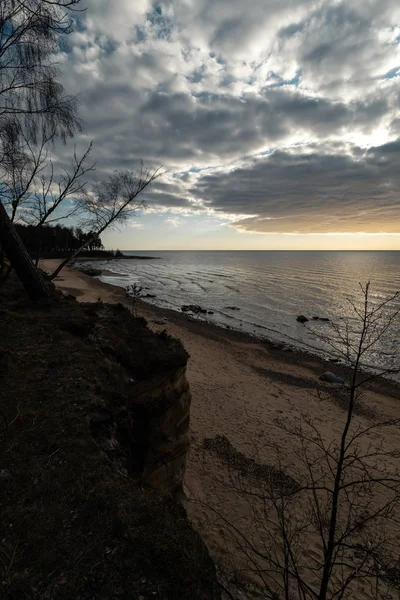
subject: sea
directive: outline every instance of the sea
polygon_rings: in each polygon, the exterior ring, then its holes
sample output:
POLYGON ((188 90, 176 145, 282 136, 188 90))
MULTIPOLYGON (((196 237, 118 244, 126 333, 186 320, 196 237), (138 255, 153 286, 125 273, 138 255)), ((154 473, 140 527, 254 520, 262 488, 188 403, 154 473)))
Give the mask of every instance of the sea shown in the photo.
MULTIPOLYGON (((131 260, 99 261, 98 266, 113 272, 113 276, 102 275, 101 281, 126 288, 135 284, 143 288, 142 294, 149 303, 180 312, 183 305, 196 304, 207 310, 206 314, 191 315, 193 318, 271 341, 289 350, 293 348, 332 358, 343 358, 343 336, 347 336, 350 344, 356 344, 359 336, 364 297, 362 288, 369 282, 369 309, 376 309, 400 289, 400 251, 148 251, 124 251, 128 255, 156 257, 154 260, 131 260), (296 320, 300 314, 310 319, 304 324, 296 320)), ((400 308, 400 297, 393 300, 377 313, 376 327, 381 334, 388 319, 392 319, 391 327, 363 358, 365 365, 374 369, 383 369, 400 364, 400 316, 395 314, 400 308)))

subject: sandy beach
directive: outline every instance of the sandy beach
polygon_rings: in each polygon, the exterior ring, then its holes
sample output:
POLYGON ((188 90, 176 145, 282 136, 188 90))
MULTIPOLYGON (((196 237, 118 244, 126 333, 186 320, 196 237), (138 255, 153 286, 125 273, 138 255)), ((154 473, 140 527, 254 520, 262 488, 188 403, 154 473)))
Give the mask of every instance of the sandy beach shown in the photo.
MULTIPOLYGON (((223 435, 241 456, 255 458, 261 464, 271 464, 272 448, 279 448, 284 458, 285 469, 294 477, 301 469, 297 449, 291 442, 290 436, 279 424, 280 419, 287 423, 301 415, 309 415, 326 443, 337 439, 343 427, 346 412, 339 402, 320 397, 318 392, 324 384, 318 378, 327 370, 341 374, 341 369, 336 365, 301 353, 289 352, 213 326, 201 325, 175 312, 159 309, 139 301, 136 312, 147 319, 151 328, 157 331, 166 329, 168 333, 180 339, 190 355, 187 373, 192 395, 191 420, 191 450, 186 473, 186 506, 192 521, 201 534, 217 564, 227 567, 235 553, 232 541, 215 513, 220 512, 231 522, 239 522, 249 529, 251 525, 249 508, 243 498, 230 489, 230 462, 216 443, 223 435), (165 323, 156 323, 161 317, 165 317, 165 323)), ((368 391, 355 418, 357 426, 368 427, 371 423, 399 417, 400 388, 389 382, 377 382, 368 391)), ((65 268, 55 282, 60 289, 75 296, 81 301, 127 302, 122 288, 113 287, 72 268, 65 268)), ((384 443, 388 449, 398 449, 400 440, 398 426, 386 429, 384 443)), ((43 261, 41 267, 50 271, 57 261, 43 261)), ((357 598, 370 597, 365 589, 353 596, 357 598)), ((310 560, 318 548, 310 547, 310 560)), ((376 441, 377 433, 372 433, 369 441, 376 441)))

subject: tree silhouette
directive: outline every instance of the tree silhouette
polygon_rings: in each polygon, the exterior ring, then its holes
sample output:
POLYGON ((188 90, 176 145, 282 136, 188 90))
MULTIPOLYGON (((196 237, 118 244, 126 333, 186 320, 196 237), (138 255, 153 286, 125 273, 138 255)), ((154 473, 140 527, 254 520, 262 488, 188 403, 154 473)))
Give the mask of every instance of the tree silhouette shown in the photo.
MULTIPOLYGON (((71 32, 70 11, 77 9, 80 0, 3 0, 0 4, 0 180, 5 181, 10 173, 27 162, 26 143, 35 144, 40 133, 47 138, 58 135, 65 139, 81 128, 77 113, 77 99, 65 94, 63 86, 58 81, 59 71, 52 57, 58 49, 60 36, 71 32)), ((5 197, 0 200, 0 240, 4 250, 29 294, 32 298, 45 297, 50 293, 30 259, 3 204, 5 197)), ((15 215, 15 203, 11 209, 15 215)))
POLYGON ((89 232, 87 240, 69 257, 64 259, 51 276, 52 280, 59 274, 61 270, 85 248, 90 247, 108 227, 118 224, 126 220, 137 211, 145 207, 145 201, 142 197, 138 198, 146 188, 152 184, 161 174, 160 168, 151 169, 145 168, 142 164, 137 174, 127 171, 116 171, 104 181, 95 185, 92 193, 84 196, 81 200, 81 210, 86 216, 83 224, 89 232))

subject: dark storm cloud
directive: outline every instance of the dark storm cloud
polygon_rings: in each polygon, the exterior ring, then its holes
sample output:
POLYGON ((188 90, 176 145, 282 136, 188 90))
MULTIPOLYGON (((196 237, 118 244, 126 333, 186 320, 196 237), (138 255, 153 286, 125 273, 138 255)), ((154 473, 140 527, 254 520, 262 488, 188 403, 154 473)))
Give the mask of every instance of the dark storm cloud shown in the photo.
POLYGON ((235 223, 235 227, 251 231, 276 233, 379 232, 400 232, 400 199, 397 192, 400 186, 400 140, 394 143, 371 149, 366 152, 358 148, 353 149, 353 154, 337 154, 337 148, 313 148, 308 152, 276 152, 271 156, 256 160, 227 174, 217 173, 202 177, 190 191, 192 195, 200 198, 216 211, 233 214, 252 215, 235 223))
MULTIPOLYGON (((80 16, 80 25, 71 37, 69 52, 61 55, 67 92, 81 94, 81 113, 86 124, 84 137, 77 140, 78 151, 93 138, 95 142, 93 156, 97 161, 96 179, 115 169, 136 168, 141 158, 148 164, 164 166, 168 173, 149 195, 149 204, 162 210, 210 210, 237 216, 250 215, 239 226, 258 231, 304 231, 393 230, 393 220, 397 213, 397 177, 392 158, 399 155, 394 140, 400 136, 399 107, 400 28, 400 6, 396 0, 340 2, 309 0, 271 0, 266 11, 264 0, 251 0, 244 6, 242 0, 174 0, 154 4, 149 0, 116 0, 111 4, 105 0, 87 0, 88 11, 80 16)), ((60 164, 68 162, 68 148, 57 153, 60 164)))
POLYGON ((274 147, 289 140, 293 142, 296 135, 305 140, 310 135, 323 138, 338 134, 351 126, 368 133, 372 125, 386 114, 388 107, 386 98, 371 98, 346 104, 342 102, 330 102, 325 99, 309 98, 294 90, 270 89, 263 90, 262 94, 248 94, 244 99, 221 94, 201 95, 197 97, 184 93, 169 93, 131 94, 132 105, 123 102, 125 86, 118 87, 119 94, 115 101, 114 90, 106 89, 102 83, 96 91, 90 90, 90 98, 83 97, 85 108, 83 115, 91 124, 88 136, 98 140, 101 155, 116 166, 125 167, 140 156, 146 161, 157 162, 170 166, 191 160, 195 164, 208 165, 220 160, 233 160, 269 147, 274 147), (131 110, 133 105, 137 109, 138 117, 131 110))

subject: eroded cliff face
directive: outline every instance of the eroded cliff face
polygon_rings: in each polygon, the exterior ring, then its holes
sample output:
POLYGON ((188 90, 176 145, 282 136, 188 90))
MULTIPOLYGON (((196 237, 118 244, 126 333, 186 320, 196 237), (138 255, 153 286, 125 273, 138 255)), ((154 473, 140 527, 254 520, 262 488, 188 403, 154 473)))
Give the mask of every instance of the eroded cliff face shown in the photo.
POLYGON ((142 483, 164 493, 178 493, 182 488, 190 439, 189 431, 191 395, 186 375, 187 354, 178 340, 174 340, 165 334, 156 334, 150 331, 143 320, 134 320, 135 329, 130 331, 126 319, 126 312, 120 313, 110 307, 100 307, 97 313, 96 323, 91 333, 92 339, 119 371, 119 382, 123 389, 123 394, 117 392, 102 404, 94 406, 90 419, 93 435, 101 446, 125 471, 129 476, 140 479, 142 483), (103 344, 105 323, 107 326, 107 345, 103 344))
POLYGON ((135 434, 139 427, 139 446, 137 453, 138 465, 133 451, 131 465, 133 471, 139 466, 138 472, 144 482, 154 488, 168 492, 178 492, 182 488, 190 442, 189 428, 191 399, 189 386, 186 377, 186 367, 182 367, 168 376, 164 375, 144 383, 139 384, 131 405, 131 411, 135 425, 133 435, 133 449, 136 443, 135 434))
POLYGON ((128 476, 140 479, 142 483, 163 493, 174 494, 179 493, 182 488, 190 442, 189 428, 190 416, 190 391, 186 376, 186 367, 182 366, 169 372, 155 373, 150 378, 132 383, 129 395, 122 406, 96 406, 90 419, 93 435, 106 453, 119 463, 128 476))

